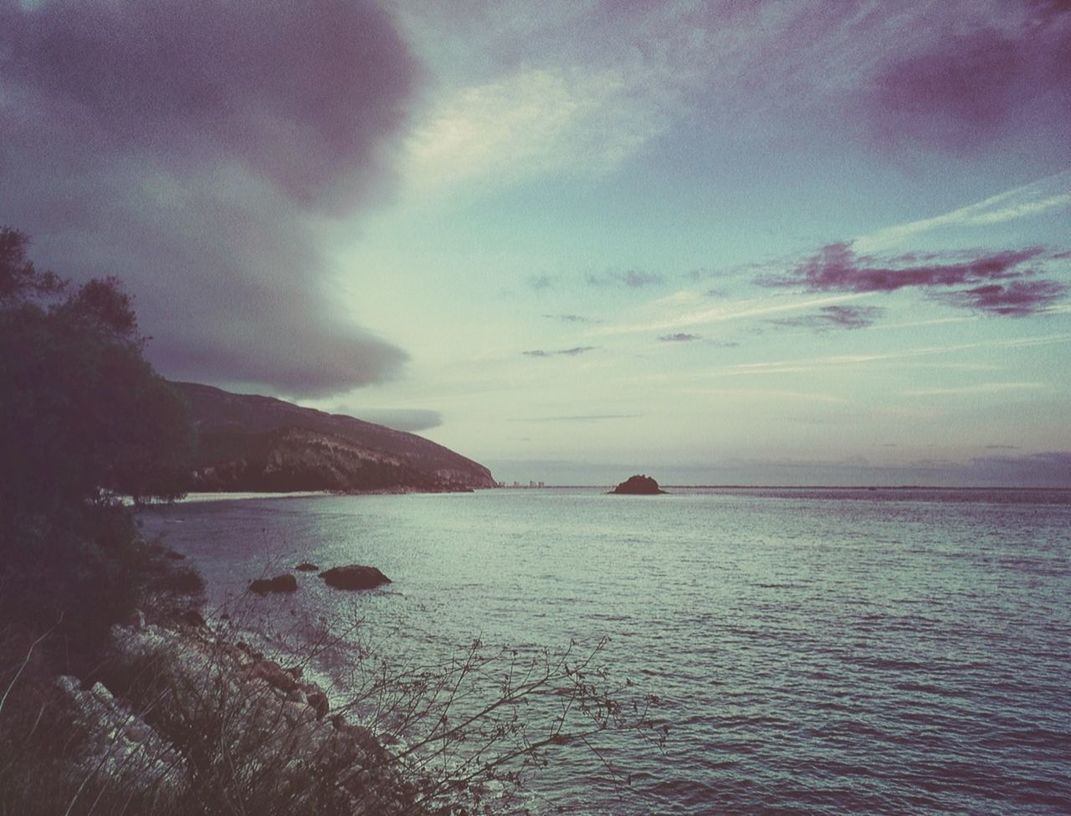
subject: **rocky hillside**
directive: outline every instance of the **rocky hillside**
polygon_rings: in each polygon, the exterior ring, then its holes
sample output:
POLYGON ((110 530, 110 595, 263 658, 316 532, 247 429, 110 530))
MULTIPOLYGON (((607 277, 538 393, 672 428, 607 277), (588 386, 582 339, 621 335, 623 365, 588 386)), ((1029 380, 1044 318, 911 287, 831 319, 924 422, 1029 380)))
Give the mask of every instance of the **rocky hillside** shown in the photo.
POLYGON ((173 383, 188 402, 198 434, 198 447, 190 489, 199 491, 386 490, 465 490, 495 486, 490 470, 446 448, 421 437, 343 415, 330 414, 269 397, 233 394, 211 386, 192 383, 173 383))

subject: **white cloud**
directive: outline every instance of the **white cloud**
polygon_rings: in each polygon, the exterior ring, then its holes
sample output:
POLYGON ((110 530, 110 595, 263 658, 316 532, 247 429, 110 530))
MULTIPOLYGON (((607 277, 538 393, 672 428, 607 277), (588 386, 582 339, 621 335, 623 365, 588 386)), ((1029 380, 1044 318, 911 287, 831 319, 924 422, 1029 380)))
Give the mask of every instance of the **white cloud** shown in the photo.
POLYGON ((992 394, 1008 392, 1035 390, 1046 388, 1047 384, 1040 382, 987 382, 970 385, 953 387, 940 387, 908 390, 901 392, 906 396, 951 396, 992 394))
POLYGON ((921 234, 945 227, 983 227, 1028 217, 1071 206, 1071 170, 1067 170, 1024 186, 998 194, 973 204, 933 217, 893 226, 854 240, 853 248, 861 252, 881 251, 905 243, 921 234))
POLYGON ((584 174, 608 172, 665 128, 666 120, 659 108, 634 90, 642 83, 623 69, 608 69, 596 72, 552 68, 522 71, 482 85, 463 87, 449 94, 409 136, 403 173, 411 192, 426 193, 467 181, 496 184, 513 181, 541 173, 559 171, 584 174))
MULTIPOLYGON (((726 321, 801 310, 869 297, 869 293, 854 293, 841 295, 828 296, 800 301, 788 297, 780 298, 775 297, 753 298, 730 303, 722 303, 710 308, 648 321, 596 328, 586 332, 588 336, 614 335, 642 332, 646 333, 719 323, 726 321)), ((663 299, 653 305, 672 305, 676 302, 663 299)))
POLYGON ((758 398, 770 401, 793 401, 831 403, 846 403, 848 399, 836 395, 819 393, 784 390, 756 389, 726 388, 707 388, 705 389, 684 389, 682 393, 693 395, 705 395, 726 397, 758 398))

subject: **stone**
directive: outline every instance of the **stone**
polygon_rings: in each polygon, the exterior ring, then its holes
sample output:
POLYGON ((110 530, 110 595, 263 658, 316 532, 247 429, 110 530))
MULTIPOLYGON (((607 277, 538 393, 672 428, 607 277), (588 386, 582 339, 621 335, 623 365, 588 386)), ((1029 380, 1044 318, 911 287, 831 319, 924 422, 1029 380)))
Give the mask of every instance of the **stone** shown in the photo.
POLYGON ((652 495, 665 494, 665 491, 661 490, 656 480, 645 475, 633 475, 625 481, 617 485, 611 494, 624 495, 652 495))
POLYGON ((306 701, 309 706, 315 712, 317 719, 323 719, 329 711, 329 702, 326 694, 319 690, 306 690, 306 701))
POLYGON ((283 593, 294 592, 298 589, 296 578, 291 575, 282 575, 267 579, 259 579, 252 581, 249 587, 251 592, 262 595, 268 593, 283 593))
POLYGON ((297 682, 291 674, 279 666, 276 662, 269 660, 262 660, 253 664, 249 671, 249 677, 263 679, 272 687, 287 693, 298 690, 299 686, 297 682))
POLYGON ((190 609, 183 612, 178 616, 179 621, 187 625, 197 628, 204 627, 206 622, 202 615, 198 611, 190 609))
POLYGON ((359 590, 372 589, 384 584, 392 582, 381 571, 374 567, 362 565, 349 565, 329 569, 320 573, 320 577, 330 586, 338 589, 353 590, 359 590))

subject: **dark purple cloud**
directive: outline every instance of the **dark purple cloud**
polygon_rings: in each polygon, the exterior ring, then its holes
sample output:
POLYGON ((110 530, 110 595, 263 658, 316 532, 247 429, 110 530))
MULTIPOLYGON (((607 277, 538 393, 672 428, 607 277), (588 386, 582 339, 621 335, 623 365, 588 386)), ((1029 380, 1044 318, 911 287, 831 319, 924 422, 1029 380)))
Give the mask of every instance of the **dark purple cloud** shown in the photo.
MULTIPOLYGON (((849 243, 836 243, 825 247, 817 254, 783 275, 761 278, 758 283, 768 286, 801 286, 812 292, 886 293, 906 288, 923 288, 932 297, 953 305, 1005 316, 1023 316, 1043 311, 1068 290, 1061 282, 1027 277, 1039 271, 1030 263, 1061 258, 1061 253, 1053 254, 1040 247, 994 252, 979 252, 965 257, 960 253, 940 263, 941 256, 931 253, 902 255, 884 262, 854 253, 849 243), (950 289, 966 285, 966 289, 950 289)), ((872 323, 880 312, 848 307, 824 307, 818 315, 769 321, 781 325, 802 325, 855 328, 872 323)))
POLYGON ((956 20, 948 19, 922 47, 893 56, 882 64, 862 94, 862 113, 872 134, 884 145, 895 146, 909 143, 958 153, 991 143, 1011 131, 1042 128, 1062 130, 1071 116, 1071 18, 1065 3, 1045 2, 1008 3, 993 24, 955 30, 956 20))
POLYGON ((804 286, 810 291, 889 292, 908 287, 950 286, 1013 277, 1022 273, 1021 265, 1042 255, 1045 249, 1039 247, 980 254, 968 260, 946 263, 927 263, 919 265, 878 265, 872 258, 856 256, 849 243, 834 243, 826 246, 817 254, 783 276, 763 279, 763 284, 775 286, 804 286))
POLYGON ((597 349, 597 347, 591 346, 579 346, 561 350, 529 350, 521 352, 524 356, 543 358, 555 356, 577 356, 597 349))
POLYGON ((857 329, 869 327, 884 313, 884 308, 868 306, 852 306, 833 305, 820 308, 817 312, 797 317, 775 319, 766 321, 777 326, 806 328, 819 332, 828 331, 832 329, 857 329))
POLYGON ((650 285, 657 285, 662 283, 664 279, 660 273, 632 269, 624 271, 608 271, 600 275, 592 273, 587 276, 587 283, 594 286, 610 286, 617 285, 632 288, 639 288, 650 285))
POLYGON ((61 114, 114 149, 141 150, 173 162, 200 165, 207 156, 235 160, 309 207, 348 201, 368 192, 363 176, 381 146, 382 135, 401 124, 416 67, 386 15, 370 2, 315 0, 301 4, 263 3, 253 0, 156 0, 151 3, 117 3, 104 0, 47 0, 27 8, 15 0, 1 0, 0 23, 4 79, 23 91, 28 116, 54 117, 61 114))
POLYGON ((1069 287, 1059 282, 1047 280, 1017 280, 1002 284, 990 284, 952 292, 934 294, 937 298, 953 305, 993 314, 1017 317, 1032 315, 1045 310, 1066 293, 1069 287))
POLYGON ((1014 93, 1026 65, 1026 56, 1016 43, 993 30, 945 39, 935 50, 900 58, 885 66, 875 79, 869 100, 870 124, 878 137, 887 142, 910 140, 933 142, 942 147, 960 149, 987 142, 998 133, 1008 119, 1015 99, 1014 93))
POLYGON ((690 342, 700 340, 702 336, 688 333, 680 332, 659 336, 659 340, 663 342, 690 342))
POLYGON ((0 221, 32 234, 35 259, 77 280, 100 274, 118 274, 135 296, 141 324, 154 339, 148 353, 165 375, 274 390, 291 395, 323 395, 390 378, 407 358, 403 351, 361 329, 324 288, 329 273, 318 228, 325 216, 346 214, 384 194, 390 183, 389 145, 402 126, 418 70, 389 18, 369 0, 317 0, 294 6, 250 0, 173 0, 136 4, 88 0, 48 0, 30 5, 14 0, 0 0, 0 221))

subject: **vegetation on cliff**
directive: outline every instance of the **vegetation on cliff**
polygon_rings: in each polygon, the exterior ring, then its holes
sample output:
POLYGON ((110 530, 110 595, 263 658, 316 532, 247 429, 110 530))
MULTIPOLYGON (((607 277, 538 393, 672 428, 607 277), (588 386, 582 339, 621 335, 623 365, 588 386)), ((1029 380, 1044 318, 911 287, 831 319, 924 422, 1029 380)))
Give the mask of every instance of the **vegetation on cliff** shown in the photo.
POLYGON ((194 458, 193 478, 187 483, 191 490, 287 491, 296 490, 326 490, 349 491, 404 489, 431 491, 488 488, 496 485, 488 468, 421 437, 343 415, 325 413, 269 397, 234 394, 214 387, 192 383, 173 383, 189 404, 199 443, 194 458))

